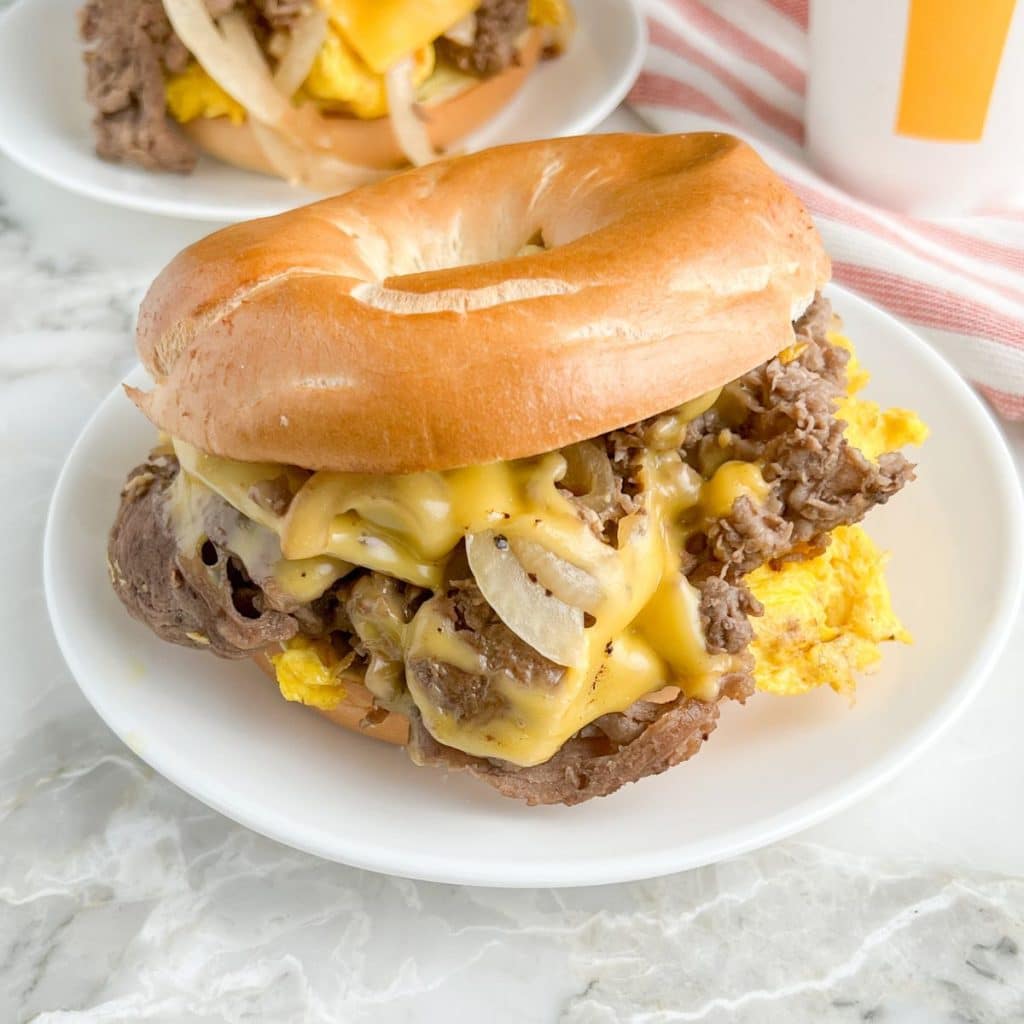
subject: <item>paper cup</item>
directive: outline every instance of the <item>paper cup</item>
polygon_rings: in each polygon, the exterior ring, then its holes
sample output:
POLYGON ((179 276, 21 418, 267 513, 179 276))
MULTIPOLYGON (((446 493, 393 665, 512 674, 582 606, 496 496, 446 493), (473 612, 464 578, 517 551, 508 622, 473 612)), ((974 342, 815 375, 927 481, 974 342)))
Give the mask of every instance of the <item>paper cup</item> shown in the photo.
POLYGON ((818 170, 845 189, 884 206, 916 214, 949 215, 994 208, 1024 197, 1024 4, 1009 0, 811 0, 809 74, 806 117, 808 153, 818 170))

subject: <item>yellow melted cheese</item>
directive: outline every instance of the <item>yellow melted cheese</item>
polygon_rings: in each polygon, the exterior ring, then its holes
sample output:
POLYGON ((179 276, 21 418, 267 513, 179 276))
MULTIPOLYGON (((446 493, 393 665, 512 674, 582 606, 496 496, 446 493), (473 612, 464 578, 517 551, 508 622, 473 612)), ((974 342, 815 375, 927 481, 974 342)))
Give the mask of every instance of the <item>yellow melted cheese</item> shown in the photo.
POLYGON ((738 461, 727 461, 721 465, 701 491, 700 500, 701 507, 707 518, 722 518, 730 513, 734 501, 741 496, 747 496, 756 504, 763 503, 771 490, 761 474, 759 466, 753 463, 738 461))
MULTIPOLYGON (((239 556, 269 568, 280 588, 307 602, 355 565, 383 572, 437 592, 445 584, 448 559, 467 534, 498 530, 506 539, 530 541, 594 576, 602 594, 586 632, 582 653, 553 686, 524 686, 510 675, 491 679, 492 690, 505 706, 500 715, 458 721, 435 705, 410 672, 405 682, 431 733, 440 741, 471 754, 529 766, 547 760, 570 737, 602 714, 621 710, 669 684, 689 695, 714 701, 722 675, 736 664, 730 656, 708 654, 699 619, 698 594, 679 570, 687 534, 728 513, 738 496, 762 503, 770 492, 757 464, 725 460, 707 480, 683 463, 677 451, 689 421, 715 403, 717 391, 661 417, 648 432, 640 510, 620 520, 617 547, 600 542, 557 486, 568 468, 563 453, 449 471, 390 476, 304 471, 216 458, 175 440, 174 449, 193 488, 214 490, 251 520, 252 536, 233 538, 246 547, 239 556), (295 495, 284 517, 276 515, 253 499, 253 486, 285 472, 295 495)), ((775 693, 795 693, 825 683, 844 693, 853 689, 853 672, 875 664, 883 639, 909 639, 893 612, 884 577, 884 557, 859 527, 835 530, 831 547, 819 558, 757 569, 747 580, 766 608, 765 617, 752 620, 758 686, 775 693)), ((911 412, 879 409, 854 395, 868 377, 853 359, 849 368, 849 396, 842 406, 850 440, 869 455, 923 440, 927 430, 911 412)), ((327 708, 343 698, 336 652, 298 637, 274 658, 285 697, 327 708)), ((427 601, 399 637, 407 658, 431 658, 475 675, 486 671, 481 654, 427 601)))
POLYGON ((331 22, 341 33, 366 65, 376 74, 384 74, 394 63, 431 42, 479 6, 479 0, 322 0, 321 4, 331 22))
POLYGON ((175 447, 179 459, 188 459, 190 468, 176 477, 170 495, 170 510, 180 549, 184 551, 195 551, 205 538, 205 519, 210 498, 215 490, 203 477, 204 465, 213 475, 230 474, 235 482, 234 492, 238 503, 231 502, 242 514, 237 520, 224 522, 226 545, 243 563, 255 579, 274 578, 283 591, 302 604, 314 600, 336 581, 352 571, 352 564, 327 556, 293 559, 283 557, 276 529, 276 518, 251 498, 249 491, 254 484, 278 476, 282 468, 269 464, 225 463, 231 468, 212 468, 223 462, 177 443, 175 447))
MULTIPOLYGON (((687 532, 708 517, 724 514, 741 494, 760 501, 768 490, 755 464, 727 463, 705 481, 672 450, 648 451, 641 472, 641 508, 619 522, 617 547, 599 541, 558 485, 568 466, 562 453, 448 471, 389 476, 320 472, 293 479, 297 489, 285 515, 278 517, 253 499, 253 485, 281 475, 282 467, 219 459, 176 440, 173 445, 186 475, 222 497, 278 540, 283 560, 273 568, 278 585, 287 590, 293 585, 292 563, 308 567, 324 566, 324 587, 337 578, 335 568, 353 564, 376 570, 435 591, 443 586, 448 558, 467 534, 496 529, 510 541, 520 537, 589 572, 600 583, 602 597, 586 630, 582 656, 552 688, 526 687, 509 677, 494 684, 508 711, 490 720, 456 721, 434 706, 409 673, 407 684, 428 728, 438 739, 467 752, 527 765, 545 762, 572 735, 601 714, 623 710, 648 693, 672 683, 690 695, 710 700, 717 698, 719 678, 735 664, 731 656, 707 653, 699 618, 697 593, 679 569, 687 532)), ((404 641, 408 657, 433 657, 470 672, 481 672, 480 655, 425 605, 409 625, 404 641)), ((685 414, 692 417, 710 402, 691 403, 685 414)), ((306 601, 314 587, 300 591, 306 601)))
MULTIPOLYGON (((684 539, 681 512, 699 504, 704 485, 673 451, 648 460, 644 490, 649 498, 646 510, 620 521, 618 549, 601 544, 575 514, 570 504, 554 490, 548 471, 558 454, 541 458, 541 505, 499 521, 502 534, 536 539, 564 560, 584 565, 601 583, 604 596, 594 610, 594 622, 585 632, 584 652, 578 663, 566 669, 556 687, 524 686, 509 674, 492 685, 507 707, 506 713, 489 719, 457 720, 432 704, 411 672, 406 682, 430 732, 441 741, 477 756, 494 757, 525 766, 547 761, 571 735, 603 714, 623 710, 643 696, 672 682, 689 695, 712 701, 717 698, 719 678, 733 666, 732 656, 708 654, 699 620, 697 592, 681 573, 680 549, 684 539), (564 518, 547 511, 565 501, 564 518)), ((452 647, 463 643, 444 620, 431 616, 429 606, 415 617, 407 649, 410 657, 438 658, 471 672, 480 672, 479 655, 466 644, 461 652, 452 647)), ((739 485, 735 496, 747 492, 739 485)))

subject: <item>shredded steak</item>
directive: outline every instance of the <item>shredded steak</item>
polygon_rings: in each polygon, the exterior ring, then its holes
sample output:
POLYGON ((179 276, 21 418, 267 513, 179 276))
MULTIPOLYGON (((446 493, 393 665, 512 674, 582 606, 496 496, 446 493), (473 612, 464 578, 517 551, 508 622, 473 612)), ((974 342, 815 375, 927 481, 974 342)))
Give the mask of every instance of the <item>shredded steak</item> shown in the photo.
POLYGON ((134 162, 146 168, 185 172, 192 170, 197 158, 195 147, 183 136, 165 112, 164 73, 184 70, 190 54, 173 32, 160 0, 87 0, 79 13, 80 34, 86 45, 87 98, 96 110, 94 122, 97 154, 106 160, 134 162))
POLYGON ((714 523, 705 537, 694 539, 690 552, 697 562, 689 571, 702 578, 715 573, 736 580, 768 560, 811 557, 825 549, 829 532, 838 526, 858 522, 875 506, 884 503, 914 477, 912 466, 901 453, 886 453, 874 464, 844 439, 844 424, 834 414, 844 390, 848 352, 829 343, 825 334, 831 315, 829 303, 819 296, 795 327, 804 350, 786 364, 777 356, 729 384, 714 407, 689 424, 684 450, 689 463, 706 475, 726 459, 762 460, 772 494, 760 508, 744 497, 736 502, 730 515, 714 523))
POLYGON ((505 702, 496 683, 509 676, 525 687, 552 688, 560 681, 564 670, 538 653, 509 630, 487 603, 473 580, 454 581, 446 592, 431 599, 434 612, 451 622, 458 636, 481 655, 483 672, 475 675, 442 661, 414 657, 407 660, 406 668, 437 707, 460 722, 471 719, 484 720, 503 713, 505 702))
MULTIPOLYGON (((271 643, 304 634, 344 633, 377 692, 400 693, 407 673, 432 702, 458 721, 484 720, 505 710, 499 680, 531 687, 556 687, 564 672, 513 634, 491 609, 472 580, 456 580, 435 596, 375 572, 359 572, 339 582, 310 605, 298 605, 230 550, 230 538, 237 533, 239 513, 214 497, 203 518, 207 538, 198 551, 182 552, 167 512, 168 494, 179 468, 173 456, 156 455, 129 476, 108 548, 114 588, 131 613, 171 642, 208 648, 223 657, 243 657, 271 643), (403 654, 398 634, 425 600, 480 657, 480 672, 469 672, 438 659, 403 654)), ((680 451, 693 469, 708 477, 726 459, 761 460, 771 493, 763 506, 739 497, 729 513, 690 538, 683 569, 700 594, 699 612, 709 651, 732 654, 737 669, 723 680, 721 699, 745 700, 754 690, 750 616, 763 612, 742 577, 767 561, 811 557, 827 545, 829 532, 840 524, 856 522, 913 478, 913 468, 900 454, 888 453, 873 464, 847 442, 835 411, 845 383, 846 352, 826 341, 831 309, 819 296, 794 328, 803 350, 787 362, 775 357, 727 386, 714 406, 687 425, 680 451)), ((528 768, 469 755, 436 742, 413 707, 409 754, 418 763, 469 771, 502 793, 532 803, 578 803, 666 769, 692 756, 716 725, 718 705, 682 696, 662 704, 641 700, 623 712, 604 715, 575 735, 546 763, 528 768)), ((634 509, 639 486, 636 470, 648 439, 672 424, 656 417, 598 439, 575 490, 566 490, 596 535, 613 542, 617 520, 634 509)), ((283 510, 291 498, 283 479, 263 486, 256 497, 269 508, 283 510)))
POLYGON ((498 790, 502 795, 523 800, 530 805, 559 803, 573 805, 595 797, 612 794, 624 784, 661 772, 694 756, 716 725, 719 712, 717 704, 681 697, 667 705, 639 702, 624 713, 603 717, 565 743, 549 761, 533 767, 522 768, 471 756, 438 743, 424 727, 418 715, 413 716, 409 748, 410 755, 417 764, 442 766, 450 770, 465 770, 498 790))
POLYGON ((700 600, 699 613, 708 651, 712 653, 726 653, 735 654, 744 650, 753 638, 753 631, 747 615, 762 615, 763 608, 746 587, 729 582, 719 576, 710 576, 699 583, 700 600))
POLYGON ((271 607, 263 590, 255 585, 238 559, 210 541, 197 551, 182 551, 167 514, 167 491, 178 472, 178 461, 171 456, 156 455, 130 473, 122 493, 120 508, 109 538, 108 565, 113 586, 129 613, 170 643, 208 649, 225 658, 247 657, 275 642, 291 639, 300 629, 296 617, 271 607))
POLYGON ((528 0, 484 0, 475 12, 476 28, 474 39, 471 45, 465 46, 445 37, 438 38, 436 46, 439 56, 462 71, 482 77, 489 77, 501 72, 517 59, 516 40, 528 25, 528 0))

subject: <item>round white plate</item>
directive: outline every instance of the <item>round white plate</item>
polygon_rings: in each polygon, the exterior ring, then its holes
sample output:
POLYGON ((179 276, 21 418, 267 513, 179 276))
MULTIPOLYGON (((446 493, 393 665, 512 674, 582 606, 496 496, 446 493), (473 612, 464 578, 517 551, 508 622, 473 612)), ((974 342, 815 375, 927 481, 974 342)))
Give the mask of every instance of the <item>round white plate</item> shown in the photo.
MULTIPOLYGON (((126 615, 108 584, 104 550, 124 474, 147 453, 154 431, 118 389, 101 405, 69 456, 51 503, 44 555, 48 604, 59 644, 84 693, 102 717, 136 753, 176 784, 228 816, 277 840, 334 860, 399 875, 456 883, 516 886, 596 884, 642 878, 700 865, 771 842, 834 813, 882 784, 947 728, 976 691, 1000 650, 1019 600, 1024 504, 1010 455, 982 404, 949 366, 903 325, 837 287, 831 295, 874 378, 869 392, 880 401, 918 409, 934 432, 920 455, 919 480, 868 519, 872 535, 893 553, 890 576, 896 607, 917 639, 913 646, 887 648, 881 672, 862 681, 855 708, 827 689, 798 699, 757 695, 746 707, 729 704, 705 749, 692 762, 578 807, 526 808, 467 778, 413 766, 402 751, 340 730, 299 705, 286 703, 255 667, 167 645, 126 615)), ((130 380, 146 383, 140 370, 130 380)))
MULTIPOLYGON (((231 167, 205 156, 190 176, 155 172, 101 161, 94 153, 90 110, 84 98, 85 73, 75 17, 81 0, 19 0, 0 20, 0 97, 0 151, 31 171, 67 189, 105 202, 154 213, 213 221, 232 221, 274 214, 318 198, 280 180, 231 167)), ((633 0, 575 0, 579 28, 568 51, 559 59, 545 62, 531 74, 517 97, 492 120, 465 140, 462 148, 471 149, 541 138, 581 134, 599 125, 622 100, 639 72, 646 42, 645 24, 633 0)))

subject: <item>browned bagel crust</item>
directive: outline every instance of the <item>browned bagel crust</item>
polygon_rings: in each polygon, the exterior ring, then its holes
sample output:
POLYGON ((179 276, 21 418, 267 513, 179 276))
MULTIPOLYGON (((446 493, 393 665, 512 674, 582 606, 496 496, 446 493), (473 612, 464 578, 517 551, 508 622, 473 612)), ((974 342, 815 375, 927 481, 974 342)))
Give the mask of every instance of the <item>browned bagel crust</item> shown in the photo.
POLYGON ((705 133, 675 136, 603 135, 508 146, 436 163, 285 214, 228 227, 185 249, 157 278, 141 306, 138 351, 157 383, 153 391, 131 395, 156 426, 209 452, 244 460, 266 460, 341 471, 407 472, 483 463, 544 452, 660 412, 739 376, 793 342, 792 323, 830 275, 829 259, 803 205, 748 145, 727 134, 705 133), (516 255, 539 238, 547 250, 516 255))
MULTIPOLYGON (((382 708, 375 708, 372 695, 357 677, 343 677, 345 698, 333 709, 314 708, 322 715, 333 723, 365 736, 404 747, 408 742, 410 727, 408 718, 400 713, 387 711, 382 708)), ((268 656, 269 651, 262 651, 253 656, 254 663, 276 683, 276 671, 268 656)))

